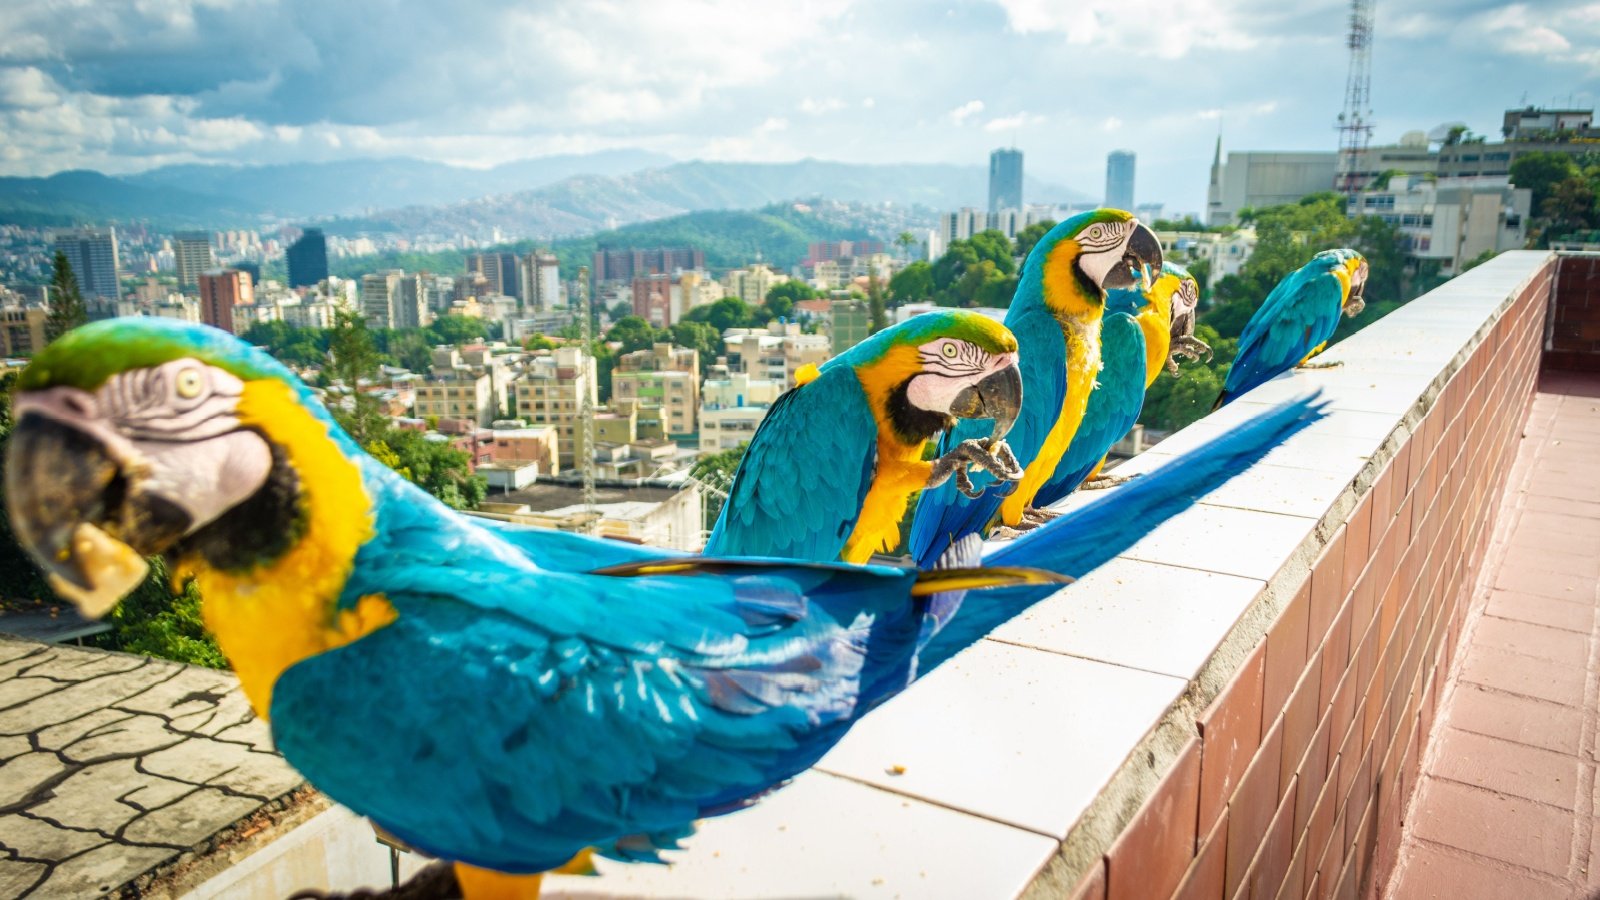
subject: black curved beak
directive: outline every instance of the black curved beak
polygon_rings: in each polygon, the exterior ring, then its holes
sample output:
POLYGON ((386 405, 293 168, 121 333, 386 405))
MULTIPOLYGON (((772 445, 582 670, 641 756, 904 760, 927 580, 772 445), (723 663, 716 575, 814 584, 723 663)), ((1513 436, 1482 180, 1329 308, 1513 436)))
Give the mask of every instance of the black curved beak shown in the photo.
POLYGON ((1368 262, 1362 261, 1352 275, 1350 293, 1343 307, 1344 314, 1348 317, 1355 317, 1365 310, 1364 288, 1369 276, 1368 262))
POLYGON ((1003 438, 1011 429, 1019 415, 1023 396, 1023 386, 1019 368, 1014 363, 989 375, 958 393, 951 407, 950 413, 958 418, 979 419, 986 418, 993 419, 995 424, 991 439, 1003 438))
POLYGON ((11 524, 21 545, 45 572, 53 589, 94 618, 104 614, 143 580, 147 567, 144 557, 166 550, 187 530, 187 515, 167 501, 139 491, 136 477, 131 477, 97 438, 71 425, 37 413, 28 413, 16 424, 9 441, 5 489, 11 524))
POLYGON ((1153 231, 1141 223, 1134 221, 1133 230, 1121 261, 1108 273, 1102 286, 1105 290, 1136 287, 1142 281, 1145 272, 1159 273, 1163 262, 1163 255, 1160 243, 1153 231))

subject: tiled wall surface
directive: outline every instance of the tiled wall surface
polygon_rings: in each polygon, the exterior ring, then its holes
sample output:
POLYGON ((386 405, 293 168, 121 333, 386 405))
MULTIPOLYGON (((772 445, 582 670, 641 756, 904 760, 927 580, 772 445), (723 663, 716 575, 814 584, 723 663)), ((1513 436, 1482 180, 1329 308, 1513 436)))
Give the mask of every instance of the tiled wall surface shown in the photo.
POLYGON ((1280 609, 1224 687, 1195 719, 1195 735, 1102 858, 1079 881, 1074 895, 1086 898, 1266 898, 1374 896, 1393 866, 1402 824, 1442 682, 1453 655, 1505 472, 1521 428, 1539 364, 1554 265, 1552 260, 1532 274, 1484 337, 1442 385, 1387 461, 1373 467, 1348 516, 1322 524, 1329 534, 1310 570, 1280 609))
POLYGON ((1549 344, 1543 365, 1555 369, 1586 371, 1600 371, 1600 254, 1562 256, 1559 261, 1549 326, 1549 344))

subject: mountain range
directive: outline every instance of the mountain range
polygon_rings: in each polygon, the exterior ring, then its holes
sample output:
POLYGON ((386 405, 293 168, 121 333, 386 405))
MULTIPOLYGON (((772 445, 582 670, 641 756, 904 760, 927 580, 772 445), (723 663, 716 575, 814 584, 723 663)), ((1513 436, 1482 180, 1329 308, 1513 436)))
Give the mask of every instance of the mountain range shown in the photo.
MULTIPOLYGON (((182 164, 116 177, 88 171, 63 172, 44 178, 0 178, 0 224, 57 225, 145 220, 158 227, 230 227, 319 222, 332 234, 487 235, 496 228, 505 235, 545 238, 586 233, 697 210, 752 209, 787 200, 819 198, 848 202, 923 207, 929 212, 985 205, 987 168, 941 164, 855 164, 809 159, 786 163, 676 162, 641 150, 524 159, 485 170, 410 159, 389 159, 255 166, 182 164)), ((1024 194, 1036 202, 1074 202, 1087 199, 1080 191, 1028 178, 1024 194)))

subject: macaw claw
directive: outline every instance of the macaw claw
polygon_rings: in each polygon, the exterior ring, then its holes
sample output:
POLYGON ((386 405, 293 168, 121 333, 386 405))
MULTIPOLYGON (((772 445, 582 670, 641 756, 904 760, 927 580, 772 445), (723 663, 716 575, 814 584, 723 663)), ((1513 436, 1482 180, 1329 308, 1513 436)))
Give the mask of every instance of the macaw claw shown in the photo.
POLYGON ((955 476, 958 491, 969 498, 976 498, 983 493, 984 488, 974 486, 968 473, 974 467, 979 467, 1001 481, 1017 481, 1023 477, 1023 470, 1007 444, 1002 439, 992 438, 987 440, 971 439, 964 441, 934 462, 927 486, 936 487, 955 476))
POLYGON ((1320 370, 1338 368, 1344 365, 1343 361, 1328 361, 1315 363, 1308 362, 1302 363, 1294 368, 1298 370, 1320 370))
POLYGON ((1166 365, 1167 370, 1176 377, 1179 373, 1178 357, 1194 361, 1203 358, 1208 363, 1214 358, 1212 348, 1205 342, 1191 335, 1185 335, 1173 339, 1166 365))
POLYGON ((1129 475, 1101 474, 1087 480, 1078 489, 1087 491, 1102 490, 1121 485, 1138 476, 1137 474, 1129 475))

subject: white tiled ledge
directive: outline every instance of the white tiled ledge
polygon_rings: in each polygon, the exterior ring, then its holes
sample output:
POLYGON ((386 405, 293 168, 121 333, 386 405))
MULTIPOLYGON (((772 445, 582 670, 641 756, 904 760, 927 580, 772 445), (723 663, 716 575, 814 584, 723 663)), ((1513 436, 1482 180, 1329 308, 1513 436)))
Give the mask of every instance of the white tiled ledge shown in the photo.
MULTIPOLYGON (((1550 256, 1522 250, 1503 255, 1406 306, 1324 354, 1343 368, 1281 376, 1122 466, 1118 473, 1147 472, 1270 405, 1321 387, 1329 414, 1074 585, 1010 621, 865 719, 817 768, 750 810, 706 822, 669 867, 600 863, 600 878, 550 877, 546 895, 560 897, 998 897, 1059 895, 1107 848, 1194 733, 1194 722, 1307 578, 1310 564, 1432 404, 1439 390, 1550 256)), ((1065 502, 1070 507, 1098 500, 1082 493, 1065 502)))

